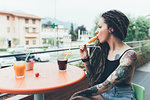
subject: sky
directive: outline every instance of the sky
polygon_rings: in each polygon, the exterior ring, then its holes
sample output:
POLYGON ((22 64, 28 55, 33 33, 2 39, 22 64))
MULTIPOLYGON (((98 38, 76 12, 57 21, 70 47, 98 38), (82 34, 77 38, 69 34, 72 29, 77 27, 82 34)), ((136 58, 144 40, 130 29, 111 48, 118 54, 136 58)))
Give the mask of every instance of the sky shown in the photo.
POLYGON ((94 24, 96 17, 98 17, 99 14, 112 9, 116 9, 121 11, 127 15, 129 14, 130 15, 134 17, 141 16, 145 16, 150 14, 150 4, 149 0, 0 0, 0 10, 11 11, 18 11, 22 12, 36 15, 42 18, 47 17, 55 18, 62 21, 72 22, 75 23, 79 26, 83 25, 85 26, 87 30, 91 30, 94 26, 94 24))

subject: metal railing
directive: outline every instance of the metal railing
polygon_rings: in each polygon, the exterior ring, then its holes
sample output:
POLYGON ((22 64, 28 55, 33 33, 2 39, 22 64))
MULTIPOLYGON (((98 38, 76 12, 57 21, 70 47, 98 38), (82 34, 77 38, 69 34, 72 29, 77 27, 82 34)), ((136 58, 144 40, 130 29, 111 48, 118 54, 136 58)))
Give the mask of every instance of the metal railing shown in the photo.
MULTIPOLYGON (((145 46, 150 46, 150 40, 144 40, 142 41, 136 41, 124 42, 127 44, 133 48, 133 49, 137 49, 138 52, 141 52, 141 48, 145 46)), ((70 49, 65 49, 67 48, 63 49, 58 49, 46 51, 35 52, 31 52, 30 54, 34 54, 45 53, 56 52, 69 50, 70 49)), ((16 58, 16 56, 27 55, 27 53, 17 53, 19 54, 14 54, 4 55, 0 55, 0 58, 5 57, 15 56, 16 58)), ((79 47, 72 47, 70 50, 74 50, 81 49, 79 47)), ((93 45, 87 45, 87 48, 91 48, 94 47, 94 43, 93 45)))
MULTIPOLYGON (((142 41, 136 41, 124 42, 127 44, 133 48, 133 49, 137 49, 137 52, 141 52, 141 48, 145 46, 150 46, 150 40, 144 40, 142 41)), ((47 51, 33 52, 29 53, 31 54, 35 54, 44 53, 57 52, 62 51, 66 51, 70 49, 65 49, 67 48, 63 49, 56 49, 47 51)), ((17 53, 19 54, 14 54, 4 55, 0 55, 0 58, 5 57, 9 57, 13 56, 17 57, 15 56, 27 55, 27 53, 17 53)), ((73 47, 69 50, 74 50, 81 49, 79 47, 73 47)), ((90 45, 86 45, 88 46, 86 47, 91 49, 93 46, 94 48, 94 44, 90 45)), ((71 62, 73 62, 72 60, 71 62)))
POLYGON ((148 46, 149 48, 150 46, 150 40, 145 40, 141 41, 136 41, 124 42, 127 44, 137 51, 137 52, 141 52, 142 47, 148 46))

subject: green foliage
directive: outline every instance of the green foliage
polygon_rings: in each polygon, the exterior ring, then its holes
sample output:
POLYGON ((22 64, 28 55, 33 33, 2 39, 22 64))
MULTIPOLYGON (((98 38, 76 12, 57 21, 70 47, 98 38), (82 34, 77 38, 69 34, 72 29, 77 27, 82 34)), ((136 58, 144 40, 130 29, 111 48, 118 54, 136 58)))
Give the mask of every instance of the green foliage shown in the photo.
POLYGON ((46 23, 42 24, 42 27, 48 28, 46 27, 52 27, 52 23, 53 22, 49 21, 46 23))
POLYGON ((128 32, 127 36, 124 41, 126 42, 127 41, 131 41, 135 40, 135 35, 136 37, 135 33, 136 35, 136 31, 135 27, 136 29, 134 22, 135 24, 135 19, 130 17, 128 17, 130 23, 128 28, 128 32))
POLYGON ((48 44, 52 45, 53 47, 54 45, 54 38, 48 38, 48 44))
POLYGON ((141 52, 139 53, 137 53, 137 57, 138 59, 137 60, 136 67, 139 67, 150 61, 150 47, 146 46, 144 46, 141 48, 141 52))
POLYGON ((93 32, 93 36, 97 35, 95 33, 95 32, 98 27, 98 23, 100 18, 99 15, 98 15, 95 20, 94 31, 93 32))
POLYGON ((78 38, 78 30, 80 30, 80 34, 82 35, 82 33, 86 31, 86 29, 84 25, 80 25, 82 26, 78 26, 75 30, 75 32, 77 35, 78 38))
POLYGON ((130 41, 137 40, 137 41, 150 39, 149 35, 147 34, 149 34, 148 29, 149 31, 149 25, 150 27, 149 22, 150 22, 148 18, 147 20, 147 18, 143 16, 139 16, 139 17, 135 19, 135 18, 128 17, 130 22, 128 30, 128 34, 125 40, 126 41, 130 41))
POLYGON ((69 34, 71 34, 72 38, 73 41, 77 39, 77 35, 74 30, 73 25, 73 23, 71 23, 71 28, 69 34))

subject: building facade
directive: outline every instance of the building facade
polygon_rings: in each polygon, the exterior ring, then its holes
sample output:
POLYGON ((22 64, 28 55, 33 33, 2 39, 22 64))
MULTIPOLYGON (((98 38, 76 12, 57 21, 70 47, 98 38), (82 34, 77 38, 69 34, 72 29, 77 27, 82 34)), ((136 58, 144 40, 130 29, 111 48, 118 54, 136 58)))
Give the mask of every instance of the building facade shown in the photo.
POLYGON ((13 47, 17 45, 23 45, 27 47, 38 47, 42 45, 41 42, 40 34, 41 30, 41 18, 34 15, 21 13, 11 12, 4 11, 0 11, 0 48, 4 48, 13 47))

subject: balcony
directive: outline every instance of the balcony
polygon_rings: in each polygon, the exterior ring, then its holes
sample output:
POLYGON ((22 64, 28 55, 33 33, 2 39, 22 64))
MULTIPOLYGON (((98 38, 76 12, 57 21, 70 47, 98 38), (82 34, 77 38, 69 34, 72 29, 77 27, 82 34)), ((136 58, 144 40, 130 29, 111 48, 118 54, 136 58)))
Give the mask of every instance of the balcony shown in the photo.
POLYGON ((39 34, 37 33, 27 33, 26 32, 25 37, 34 38, 39 37, 39 34))

